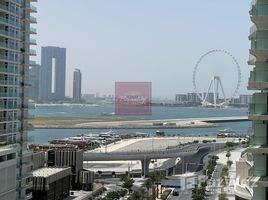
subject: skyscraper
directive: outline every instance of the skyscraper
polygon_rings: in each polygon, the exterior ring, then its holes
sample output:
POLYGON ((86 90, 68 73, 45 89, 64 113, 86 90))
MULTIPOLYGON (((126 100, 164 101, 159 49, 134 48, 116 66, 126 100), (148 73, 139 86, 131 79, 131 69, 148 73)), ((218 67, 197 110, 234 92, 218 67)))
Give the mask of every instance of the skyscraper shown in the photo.
POLYGON ((263 200, 268 199, 268 147, 268 108, 268 94, 267 90, 268 86, 268 20, 268 0, 254 0, 252 3, 252 7, 250 11, 251 19, 254 24, 251 28, 251 32, 249 37, 251 41, 251 46, 250 53, 252 57, 250 64, 256 65, 250 75, 248 89, 253 90, 259 90, 259 92, 254 93, 252 101, 249 110, 249 119, 252 120, 253 134, 248 151, 253 155, 253 165, 250 170, 249 183, 254 184, 253 191, 253 199, 258 200, 263 200))
POLYGON ((256 90, 260 91, 253 94, 252 102, 249 107, 249 114, 248 118, 252 121, 252 125, 253 133, 250 138, 250 146, 248 149, 247 161, 245 166, 249 166, 248 177, 246 180, 240 181, 239 189, 235 190, 237 199, 268 200, 268 108, 268 55, 268 0, 254 0, 250 9, 251 20, 254 24, 250 29, 250 33, 249 38, 251 41, 250 58, 248 63, 255 66, 251 72, 248 84, 248 90, 256 90), (244 186, 246 182, 248 185, 244 186))
POLYGON ((41 52, 41 65, 40 69, 39 88, 39 101, 63 101, 65 98, 65 89, 66 67, 66 48, 52 47, 48 46, 50 47, 42 47, 41 52))
POLYGON ((82 76, 80 71, 79 69, 75 69, 74 73, 73 74, 73 100, 76 102, 80 102, 81 100, 81 80, 82 76))
POLYGON ((29 76, 29 67, 35 63, 28 58, 35 55, 35 51, 30 49, 30 46, 36 44, 35 40, 30 39, 30 34, 36 34, 35 28, 30 27, 30 23, 36 23, 36 19, 30 14, 37 12, 35 7, 30 4, 36 0, 1 0, 0 3, 0 87, 0 172, 0 199, 6 199, 10 200, 19 199, 31 199, 31 194, 30 189, 32 185, 32 153, 27 149, 28 109, 28 95, 29 86, 28 82, 29 76))

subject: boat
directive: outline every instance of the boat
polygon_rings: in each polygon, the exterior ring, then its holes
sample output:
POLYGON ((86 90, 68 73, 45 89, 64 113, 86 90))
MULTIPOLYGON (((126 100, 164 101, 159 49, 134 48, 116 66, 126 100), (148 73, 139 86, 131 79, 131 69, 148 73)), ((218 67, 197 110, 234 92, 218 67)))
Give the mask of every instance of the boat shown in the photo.
POLYGON ((235 135, 235 131, 232 130, 227 128, 228 129, 219 130, 219 134, 218 132, 217 136, 219 138, 231 137, 235 135))
POLYGON ((115 114, 115 112, 109 112, 111 113, 103 112, 100 114, 103 116, 114 116, 115 114))

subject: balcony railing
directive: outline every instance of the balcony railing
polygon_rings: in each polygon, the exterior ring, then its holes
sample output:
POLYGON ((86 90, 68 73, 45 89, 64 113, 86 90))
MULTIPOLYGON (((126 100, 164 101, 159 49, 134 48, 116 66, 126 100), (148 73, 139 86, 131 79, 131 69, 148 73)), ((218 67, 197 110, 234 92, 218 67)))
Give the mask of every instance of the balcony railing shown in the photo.
POLYGON ((258 68, 254 68, 253 71, 250 72, 249 82, 259 82, 263 83, 267 82, 268 84, 268 65, 265 69, 264 67, 258 68))
POLYGON ((37 23, 37 21, 35 17, 31 16, 30 17, 30 22, 33 23, 37 23))
POLYGON ((268 4, 261 4, 255 3, 253 4, 252 5, 252 9, 251 7, 250 14, 253 16, 268 16, 268 4))
POLYGON ((0 130, 0 134, 5 134, 19 132, 19 130, 17 129, 3 129, 5 130, 0 130))
POLYGON ((257 29, 256 25, 254 25, 250 27, 250 35, 257 31, 257 29))
POLYGON ((260 136, 252 135, 254 136, 250 136, 249 140, 250 144, 250 146, 264 146, 268 145, 266 143, 266 137, 264 136, 260 136))
POLYGON ((252 40, 251 43, 251 49, 268 49, 268 39, 264 39, 258 38, 256 40, 252 40))
POLYGON ((250 105, 249 103, 249 114, 254 114, 263 115, 267 115, 268 113, 268 105, 264 103, 262 104, 251 103, 250 105))
POLYGON ((19 85, 21 84, 17 81, 12 81, 4 80, 0 80, 0 85, 19 85))

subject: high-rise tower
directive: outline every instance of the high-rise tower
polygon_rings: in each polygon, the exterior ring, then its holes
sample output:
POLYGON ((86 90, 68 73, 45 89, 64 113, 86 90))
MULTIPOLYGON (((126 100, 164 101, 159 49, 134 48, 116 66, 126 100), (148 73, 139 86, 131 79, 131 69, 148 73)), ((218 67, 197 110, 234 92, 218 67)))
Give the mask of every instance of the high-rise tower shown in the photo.
POLYGON ((254 93, 252 101, 249 108, 249 118, 252 122, 253 134, 250 140, 250 145, 248 152, 252 155, 253 161, 253 166, 250 168, 248 181, 253 190, 253 199, 258 200, 264 200, 268 199, 268 89, 268 19, 268 0, 253 0, 250 12, 252 22, 254 23, 250 30, 250 34, 249 38, 251 42, 250 56, 249 65, 256 65, 250 75, 248 87, 249 90, 258 90, 259 92, 254 93))
POLYGON ((81 80, 82 76, 80 71, 79 69, 75 69, 74 73, 73 74, 73 100, 76 102, 81 102, 81 80))
POLYGON ((65 98, 65 89, 66 67, 66 48, 52 47, 48 46, 50 47, 42 47, 41 52, 41 65, 40 69, 39 88, 39 100, 42 101, 63 101, 65 98))
POLYGON ((0 0, 0 186, 0 199, 31 199, 31 194, 30 189, 32 185, 32 153, 27 149, 28 109, 28 99, 29 85, 28 81, 29 75, 29 66, 34 65, 34 62, 29 60, 30 56, 35 56, 36 52, 29 47, 36 44, 35 40, 30 38, 30 34, 36 34, 36 30, 29 25, 32 23, 36 23, 36 19, 30 14, 37 12, 35 7, 30 4, 36 0, 0 0))

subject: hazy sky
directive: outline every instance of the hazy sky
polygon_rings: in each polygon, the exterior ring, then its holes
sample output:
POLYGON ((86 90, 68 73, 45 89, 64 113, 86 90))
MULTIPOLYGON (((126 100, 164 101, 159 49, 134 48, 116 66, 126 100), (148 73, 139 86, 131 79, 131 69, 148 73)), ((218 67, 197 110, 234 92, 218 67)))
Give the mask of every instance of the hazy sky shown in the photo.
MULTIPOLYGON (((66 95, 72 95, 72 78, 74 69, 79 68, 82 73, 82 93, 114 94, 114 81, 151 81, 153 86, 153 97, 165 97, 174 98, 176 93, 184 93, 193 91, 192 80, 192 75, 195 64, 201 55, 212 49, 224 49, 232 53, 237 59, 241 67, 242 81, 240 93, 249 93, 246 89, 250 68, 247 64, 249 45, 248 37, 250 24, 249 13, 250 1, 240 0, 189 0, 185 1, 179 0, 55 0, 41 0, 34 4, 39 8, 36 15, 38 22, 36 26, 38 33, 37 38, 37 61, 40 62, 40 46, 58 46, 67 48, 66 95)), ((207 57, 198 69, 198 81, 200 81, 200 90, 205 90, 212 75, 219 74, 222 78, 224 89, 230 93, 234 90, 236 83, 236 67, 227 56, 221 55, 207 57), (213 69, 216 65, 220 70, 213 69)))

